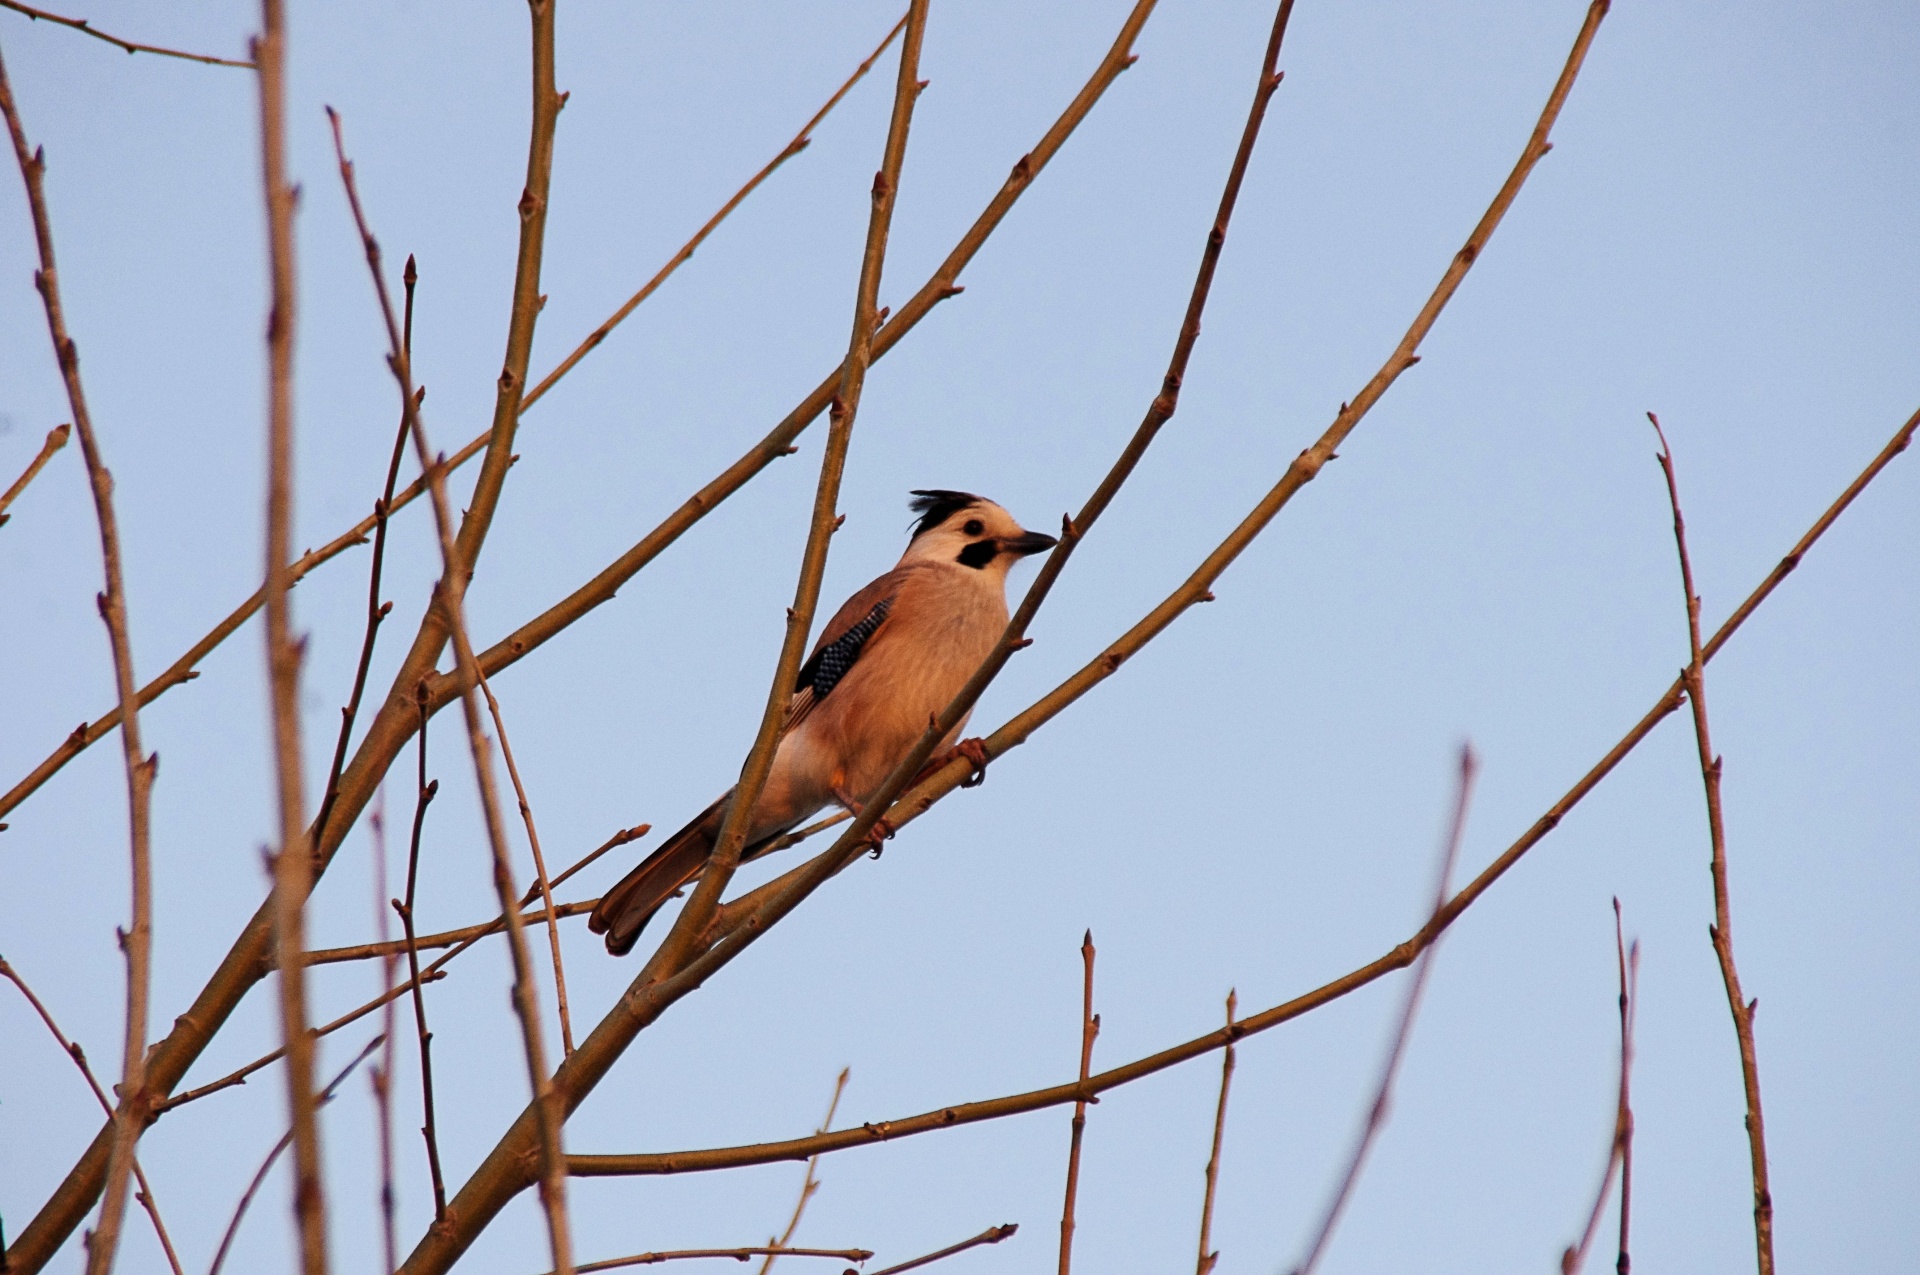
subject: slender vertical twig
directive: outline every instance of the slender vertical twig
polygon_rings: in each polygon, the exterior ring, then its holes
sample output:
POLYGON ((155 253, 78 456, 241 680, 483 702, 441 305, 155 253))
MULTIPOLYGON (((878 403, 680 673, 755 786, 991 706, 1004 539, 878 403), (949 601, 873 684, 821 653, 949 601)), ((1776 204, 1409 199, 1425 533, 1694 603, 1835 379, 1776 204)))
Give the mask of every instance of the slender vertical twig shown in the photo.
POLYGON ((0 0, 0 8, 10 9, 35 20, 44 20, 74 29, 119 48, 130 54, 142 52, 207 64, 250 69, 255 65, 251 62, 227 59, 125 40, 94 28, 88 20, 70 18, 29 6, 16 0, 0 0))
MULTIPOLYGON (((770 1239, 770 1244, 774 1249, 785 1250, 790 1243, 809 1201, 820 1186, 815 1176, 819 1157, 809 1158, 800 1194, 788 1223, 780 1236, 770 1239)), ((825 1133, 830 1129, 850 1074, 850 1068, 844 1067, 838 1075, 828 1110, 817 1133, 825 1133)), ((758 1275, 768 1275, 779 1253, 771 1250, 765 1257, 758 1275)))
MULTIPOLYGON (((380 262, 380 250, 360 205, 351 162, 346 158, 338 114, 328 108, 343 185, 362 241, 389 341, 389 365, 396 379, 419 464, 428 477, 443 567, 434 598, 454 650, 467 733, 492 859, 492 878, 504 914, 514 975, 512 1000, 519 1023, 541 1139, 540 1195, 547 1219, 555 1271, 570 1275, 573 1268, 566 1204, 566 1174, 562 1110, 548 1069, 531 968, 487 738, 480 709, 481 674, 466 625, 464 595, 471 560, 463 554, 446 486, 444 459, 435 459, 420 415, 407 354, 380 262)), ((551 0, 534 0, 536 40, 552 41, 551 0)), ((551 72, 551 47, 535 61, 551 72)), ((503 395, 513 378, 502 376, 503 395)))
POLYGON ((1598 1230, 1616 1172, 1621 1178, 1620 1235, 1616 1275, 1629 1275, 1628 1241, 1631 1193, 1631 1152, 1633 1125, 1630 1098, 1633 1016, 1637 1008, 1637 979, 1639 948, 1637 939, 1629 952, 1624 940, 1620 903, 1617 896, 1613 901, 1619 983, 1620 1057, 1614 1128, 1608 1158, 1580 1240, 1564 1249, 1560 1263, 1562 1275, 1578 1275, 1598 1230))
POLYGON ((924 85, 917 76, 929 0, 912 0, 902 43, 894 97, 881 167, 872 184, 870 217, 857 285, 851 333, 837 391, 830 408, 830 424, 793 604, 788 610, 784 637, 760 723, 716 839, 712 856, 694 891, 648 966, 657 977, 677 972, 695 948, 739 862, 755 806, 767 780, 815 612, 832 534, 839 523, 837 500, 853 428, 873 354, 880 282, 914 105, 924 85))
POLYGON ((8 508, 48 462, 54 454, 65 446, 71 433, 71 424, 62 424, 49 431, 40 450, 21 475, 4 493, 0 493, 0 526, 10 519, 10 515, 3 512, 8 508))
POLYGON ((904 13, 873 51, 807 122, 788 144, 721 206, 646 283, 590 334, 521 400, 518 411, 525 412, 600 343, 690 257, 720 223, 778 168, 810 145, 812 132, 866 74, 908 23, 904 13))
MULTIPOLYGON (((1346 1168, 1305 1256, 1294 1269, 1294 1275, 1310 1275, 1324 1254, 1341 1215, 1352 1194, 1372 1146, 1388 1117, 1393 1089, 1438 944, 1437 940, 1425 947, 1416 962, 1372 1103, 1346 1168)), ((1429 922, 1438 917, 1448 902, 1451 878, 1463 835, 1478 762, 1469 744, 1460 753, 1455 803, 1443 843, 1429 922)))
MULTIPOLYGON (((1088 1098, 1083 1096, 1075 1100, 1071 1127, 1069 1156, 1060 1231, 1058 1270, 1061 1275, 1068 1275, 1070 1270, 1072 1241, 1075 1228, 1075 1211, 1083 1135, 1085 1127, 1088 1098)), ((1083 1006, 1079 1071, 1079 1083, 1084 1086, 1089 1077, 1093 1045, 1099 1030, 1100 1018, 1093 1010, 1093 982, 1096 950, 1089 929, 1084 933, 1081 951, 1083 959, 1083 1006)))
POLYGON ((574 1048, 560 939, 552 890, 530 803, 513 755, 498 703, 483 673, 478 682, 492 719, 528 838, 536 873, 535 887, 542 898, 554 972, 558 1021, 561 1030, 564 1054, 571 1055, 574 1048))
MULTIPOLYGON (((276 1162, 294 1140, 291 1129, 276 1142, 244 1191, 226 1228, 209 1269, 209 1275, 219 1275, 248 1208, 276 1162)), ((316 1095, 315 1106, 323 1106, 332 1100, 338 1088, 358 1065, 383 1043, 383 1037, 376 1036, 316 1095)))
MULTIPOLYGON (((29 1002, 62 1049, 75 1063, 104 1113, 111 1117, 114 1109, 108 1095, 93 1072, 82 1047, 65 1036, 48 1009, 8 961, 0 956, 0 976, 12 982, 29 1002)), ((132 1172, 137 1185, 136 1198, 148 1215, 174 1275, 181 1275, 181 1266, 169 1234, 161 1217, 156 1198, 136 1154, 133 1160, 132 1172)), ((4 1241, 0 1239, 0 1275, 7 1269, 4 1252, 4 1241)))
POLYGON ((1671 451, 1656 415, 1646 413, 1662 443, 1658 458, 1668 490, 1687 609, 1690 659, 1682 675, 1694 725, 1707 808, 1711 850, 1710 866, 1715 916, 1709 935, 1720 969, 1736 1033, 1746 1102, 1746 1127, 1749 1143, 1758 1275, 1773 1275, 1773 1218, 1753 1022, 1758 999, 1746 1000, 1734 958, 1721 786, 1724 760, 1713 752, 1704 687, 1705 648, 1702 641, 1699 598, 1694 585, 1671 451))
POLYGON ((4 66, 0 61, 0 105, 26 189, 39 255, 39 266, 34 276, 77 430, 94 501, 102 548, 105 588, 96 601, 108 634, 120 706, 124 761, 129 799, 131 928, 118 934, 128 969, 120 1101, 112 1116, 113 1134, 107 1163, 100 1223, 89 1244, 89 1275, 104 1275, 112 1266, 123 1220, 135 1143, 151 1115, 146 1078, 146 1032, 150 994, 151 909, 150 796, 159 758, 143 753, 137 709, 137 692, 122 573, 120 537, 112 497, 114 483, 101 454, 81 380, 77 347, 66 326, 43 179, 46 166, 43 149, 30 150, 4 66))
POLYGON ((423 1118, 422 1135, 425 1142, 437 1224, 444 1218, 446 1206, 445 1189, 438 1149, 431 1060, 432 1034, 428 1026, 414 914, 420 847, 427 808, 438 792, 438 781, 427 779, 428 713, 422 700, 417 738, 417 785, 416 806, 412 821, 404 899, 391 900, 391 905, 401 918, 410 975, 410 984, 420 1059, 423 1118))
MULTIPOLYGON (((382 1059, 369 1070, 376 1107, 381 1185, 379 1194, 385 1262, 383 1269, 389 1275, 398 1265, 392 1107, 392 1087, 396 1055, 396 1021, 395 1000, 391 997, 400 953, 389 948, 381 960, 381 990, 386 999, 381 1036, 383 1041, 382 1059)), ((376 929, 383 946, 387 944, 390 929, 388 911, 388 860, 386 836, 386 789, 384 783, 377 791, 369 817, 374 859, 376 929)))
MULTIPOLYGON (((407 440, 406 414, 402 412, 391 452, 383 490, 374 507, 374 536, 369 575, 367 614, 361 650, 348 702, 342 709, 342 718, 322 802, 315 822, 316 840, 324 834, 337 799, 348 746, 365 688, 380 624, 390 612, 393 604, 380 600, 387 531, 399 469, 407 440)), ((414 255, 409 254, 403 275, 404 294, 403 342, 410 356, 417 272, 414 255)), ((416 399, 424 398, 424 386, 416 391, 416 399)))
POLYGON ((293 634, 289 598, 293 498, 293 346, 296 309, 293 219, 295 197, 285 173, 285 41, 283 0, 262 0, 262 33, 252 44, 260 89, 261 133, 271 281, 271 306, 268 327, 268 488, 265 615, 280 835, 274 875, 275 933, 294 1163, 293 1192, 303 1275, 325 1275, 328 1266, 325 1206, 313 1077, 313 1043, 308 1031, 304 961, 304 908, 312 885, 313 863, 306 827, 298 687, 304 642, 293 634))
POLYGON ((1219 1253, 1210 1249, 1211 1227, 1231 1078, 1235 1067, 1235 1050, 1231 1038, 1236 1016, 1237 1000, 1235 992, 1230 990, 1226 1002, 1226 1021, 1230 1040, 1224 1049, 1221 1080, 1210 1154, 1205 1171, 1205 1187, 1197 1257, 1196 1275, 1208 1275, 1218 1262, 1219 1253))

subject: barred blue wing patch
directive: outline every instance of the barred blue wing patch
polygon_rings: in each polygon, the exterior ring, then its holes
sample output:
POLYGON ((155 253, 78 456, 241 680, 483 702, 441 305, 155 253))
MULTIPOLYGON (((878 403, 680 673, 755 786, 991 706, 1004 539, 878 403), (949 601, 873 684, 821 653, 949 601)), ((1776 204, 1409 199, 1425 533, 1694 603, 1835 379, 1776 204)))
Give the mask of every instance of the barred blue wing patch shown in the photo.
POLYGON ((820 648, 800 671, 796 691, 811 687, 817 700, 824 699, 853 666, 866 642, 885 619, 890 609, 892 598, 879 601, 866 616, 834 641, 820 648))

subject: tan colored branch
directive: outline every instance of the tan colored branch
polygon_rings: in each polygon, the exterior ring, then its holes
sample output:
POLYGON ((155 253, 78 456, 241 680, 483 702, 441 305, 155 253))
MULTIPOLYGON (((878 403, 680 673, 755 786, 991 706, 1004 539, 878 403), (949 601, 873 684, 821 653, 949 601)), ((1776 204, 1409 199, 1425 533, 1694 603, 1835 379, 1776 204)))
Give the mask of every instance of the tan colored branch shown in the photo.
POLYGON ((1229 1030, 1229 1040, 1223 1051, 1222 1073, 1210 1154, 1204 1173, 1205 1183, 1196 1268, 1196 1275, 1209 1275, 1219 1260, 1219 1252, 1211 1249, 1211 1228, 1230 1087, 1236 1059, 1231 1030, 1235 1021, 1237 1006, 1237 995, 1230 989, 1226 1002, 1226 1023, 1229 1030))
POLYGON ((268 485, 265 628, 272 717, 280 848, 274 856, 274 932, 294 1160, 292 1190, 303 1275, 325 1275, 329 1268, 324 1185, 313 1074, 315 1042, 309 1032, 305 988, 305 905, 312 886, 314 863, 306 827, 300 711, 300 670, 305 644, 293 634, 289 599, 293 489, 293 351, 296 299, 293 217, 295 197, 285 171, 285 40, 283 0, 262 0, 263 31, 252 46, 260 88, 263 163, 272 296, 268 328, 268 485))
MULTIPOLYGON (((1061 1275, 1070 1275, 1073 1234, 1075 1230, 1075 1210, 1082 1144, 1086 1120, 1087 1100, 1084 1096, 1076 1100, 1070 1128, 1070 1145, 1059 1240, 1058 1269, 1061 1275)), ((1078 1073, 1080 1086, 1084 1091, 1090 1072, 1091 1054, 1099 1029, 1099 1017, 1093 1010, 1094 967, 1096 951, 1088 929, 1084 934, 1081 951, 1083 960, 1083 1005, 1080 1058, 1078 1073)))
MULTIPOLYGON (((808 1162, 800 1193, 790 1218, 782 1234, 770 1241, 772 1247, 766 1255, 757 1275, 769 1275, 776 1259, 790 1244, 810 1200, 820 1187, 815 1175, 819 1161, 816 1156, 808 1162)), ((850 1075, 850 1068, 844 1067, 838 1075, 828 1110, 817 1132, 824 1133, 831 1129, 836 1112, 850 1075)))
MULTIPOLYGON (((512 992, 541 1133, 540 1197, 547 1217, 554 1267, 565 1275, 572 1275, 570 1227, 567 1215, 562 1116, 547 1066, 530 958, 517 902, 509 849, 479 700, 485 680, 475 660, 466 624, 463 598, 472 560, 461 552, 459 535, 477 525, 474 505, 458 532, 447 493, 444 468, 434 459, 414 391, 409 359, 380 264, 380 250, 360 206, 351 163, 345 156, 339 116, 328 108, 343 184, 362 240, 389 340, 389 363, 401 391, 401 401, 420 467, 429 480, 443 569, 434 593, 443 628, 451 639, 459 672, 462 706, 492 859, 492 876, 505 919, 514 976, 512 992)), ((542 75, 552 75, 552 0, 533 0, 536 102, 540 101, 542 75)), ((510 442, 513 415, 508 414, 502 428, 510 442)), ((510 388, 511 378, 503 373, 502 392, 510 388)), ((534 217, 523 200, 523 220, 534 217)), ((533 271, 537 280, 537 247, 533 271)), ((424 697, 419 711, 426 716, 424 697)))
MULTIPOLYGON (((642 1265, 657 1264, 675 1260, 729 1258, 743 1262, 757 1255, 834 1258, 846 1261, 865 1262, 873 1256, 872 1251, 861 1249, 844 1249, 840 1250, 759 1246, 747 1246, 737 1248, 676 1250, 651 1252, 587 1263, 576 1268, 578 1275, 642 1265)), ((554 1271, 546 1275, 558 1275, 554 1271)))
POLYGON ((71 424, 62 424, 49 431, 40 450, 21 475, 0 497, 0 526, 11 517, 4 512, 26 488, 56 452, 65 446, 71 433, 71 424))
MULTIPOLYGON (((106 1091, 95 1075, 81 1046, 67 1038, 43 1002, 5 958, 0 958, 0 977, 12 982, 27 1000, 62 1049, 75 1063, 104 1113, 111 1119, 114 1109, 106 1091)), ((136 1198, 148 1215, 174 1275, 182 1275, 182 1268, 169 1234, 161 1217, 156 1198, 137 1155, 133 1158, 132 1171, 138 1187, 136 1198)))
POLYGON ((0 0, 0 7, 15 11, 35 20, 44 20, 74 29, 133 54, 143 52, 206 64, 252 69, 254 62, 227 59, 125 40, 92 27, 88 20, 70 18, 32 7, 14 0, 0 0))
POLYGON ((873 1275, 902 1275, 907 1272, 979 1246, 998 1244, 1018 1231, 1018 1224, 1009 1223, 989 1228, 979 1234, 958 1243, 914 1259, 870 1273, 873 1275))
POLYGON ((1749 1144, 1758 1275, 1774 1275, 1773 1206, 1770 1191, 1762 1102, 1752 1021, 1758 1001, 1745 998, 1734 955, 1721 786, 1723 759, 1713 751, 1704 684, 1705 649, 1701 639, 1700 600, 1694 584, 1671 451, 1656 416, 1647 414, 1662 443, 1658 458, 1668 490, 1687 612, 1691 658, 1682 675, 1691 712, 1708 814, 1715 921, 1710 928, 1710 939, 1721 973, 1736 1033, 1746 1106, 1745 1123, 1749 1144))
POLYGON ((126 1096, 112 1115, 108 1153, 101 1170, 105 1196, 100 1222, 89 1243, 89 1275, 104 1275, 112 1266, 121 1229, 135 1144, 149 1117, 146 1038, 150 993, 151 908, 150 796, 159 758, 144 754, 135 699, 135 677, 122 568, 122 548, 113 499, 113 480, 102 457, 80 377, 78 347, 68 331, 59 286, 49 212, 44 189, 45 152, 29 147, 4 65, 0 62, 0 106, 26 190, 39 257, 35 281, 78 434, 94 502, 102 549, 105 589, 96 599, 108 636, 122 718, 123 757, 129 804, 132 927, 119 935, 128 970, 120 1093, 126 1096))

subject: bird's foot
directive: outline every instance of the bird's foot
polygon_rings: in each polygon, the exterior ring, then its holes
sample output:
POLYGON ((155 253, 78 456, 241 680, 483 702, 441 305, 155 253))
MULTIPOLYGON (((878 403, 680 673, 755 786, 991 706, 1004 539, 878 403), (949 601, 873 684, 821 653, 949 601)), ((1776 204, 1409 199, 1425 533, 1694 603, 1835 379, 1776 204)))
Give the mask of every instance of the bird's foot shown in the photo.
POLYGON ((865 835, 864 844, 870 849, 871 857, 877 860, 881 855, 884 841, 891 839, 897 834, 897 830, 890 820, 883 816, 876 819, 865 835))

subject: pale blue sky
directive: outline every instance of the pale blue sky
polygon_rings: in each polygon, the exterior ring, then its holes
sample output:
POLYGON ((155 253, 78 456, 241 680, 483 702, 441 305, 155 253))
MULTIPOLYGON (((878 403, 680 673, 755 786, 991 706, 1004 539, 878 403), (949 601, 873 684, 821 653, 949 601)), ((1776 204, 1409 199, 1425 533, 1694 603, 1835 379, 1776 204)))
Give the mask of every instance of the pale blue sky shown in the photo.
MULTIPOLYGON (((1686 656, 1680 592, 1647 408, 1673 438, 1708 624, 1717 624, 1920 403, 1919 21, 1911 7, 1626 3, 1606 20, 1544 161, 1402 383, 1201 607, 1023 749, 821 894, 633 1047, 568 1131, 576 1151, 661 1150, 790 1136, 814 1127, 840 1066, 853 1067, 841 1121, 877 1120, 1068 1079, 1076 1062, 1081 930, 1100 944, 1098 1066, 1146 1054, 1214 1026, 1229 986, 1257 1010, 1375 957, 1415 927, 1461 739, 1485 762, 1462 865, 1474 872, 1522 831, 1658 697, 1686 656)), ((1584 1214, 1610 1129, 1615 1039, 1611 895, 1643 941, 1634 1256, 1640 1270, 1750 1270, 1746 1153, 1734 1041, 1710 947, 1706 828, 1690 731, 1677 715, 1458 925, 1443 950, 1389 1126, 1324 1270, 1549 1271, 1584 1214)), ((1084 548, 976 721, 991 729, 1070 673, 1180 581, 1382 361, 1516 157, 1584 12, 1579 2, 1304 3, 1177 416, 1084 548)), ((1920 1013, 1917 1009, 1920 457, 1900 458, 1711 667, 1742 969, 1758 1015, 1783 1269, 1890 1270, 1920 1266, 1920 1013)), ((1119 81, 935 313, 874 371, 854 439, 824 605, 893 563, 913 486, 975 489, 1043 528, 1087 494, 1155 392, 1254 78, 1271 9, 1166 0, 1119 81)), ((0 11, 0 46, 48 177, 69 314, 120 504, 138 670, 150 678, 255 586, 260 569, 264 280, 254 89, 246 72, 140 57, 0 11)), ((486 424, 504 336, 526 123, 525 11, 501 3, 294 6, 291 168, 302 185, 298 536, 317 545, 366 512, 395 418, 381 330, 329 154, 322 103, 338 108, 389 263, 421 259, 415 360, 436 442, 451 448, 486 424)), ((887 61, 667 287, 530 413, 469 606, 487 642, 583 582, 760 435, 840 357, 892 72, 887 61)), ((764 699, 820 454, 813 434, 605 606, 496 683, 551 858, 568 862, 621 825, 678 826, 732 779, 764 699)), ((892 4, 647 6, 563 2, 559 15, 560 124, 535 373, 552 366, 790 135, 898 16, 892 4)), ((1035 6, 935 3, 882 304, 915 289, 1089 73, 1126 12, 1122 0, 1035 6)), ((156 1034, 186 1005, 265 892, 256 851, 272 829, 260 631, 248 627, 142 718, 156 749, 156 1034)), ((1364 1104, 1400 985, 1392 980, 1242 1047, 1214 1228, 1224 1271, 1270 1271, 1298 1254, 1364 1104)), ((1009 1220, 1021 1234, 952 1268, 1032 1271, 1052 1264, 1069 1115, 1055 1111, 830 1157, 798 1240, 904 1258, 1009 1220)), ((64 770, 0 833, 0 947, 102 1065, 117 1056, 126 901, 124 788, 110 742, 64 770)), ((0 537, 0 785, 112 702, 91 508, 74 448, 28 490, 0 537)), ((1116 1093, 1090 1113, 1076 1252, 1083 1270, 1177 1269, 1191 1259, 1218 1067, 1203 1060, 1116 1093)), ((579 1256, 761 1241, 785 1222, 800 1166, 574 1187, 579 1256)), ((465 958, 432 993, 443 1149, 455 1185, 492 1144, 526 1085, 497 946, 465 958)), ((156 1125, 143 1154, 189 1268, 204 1268, 235 1198, 284 1121, 273 1072, 156 1125)), ((92 1099, 16 998, 0 994, 0 1212, 15 1235, 98 1125, 92 1099)), ((45 339, 19 182, 0 176, 0 482, 68 414, 45 339)), ((360 637, 366 555, 356 550, 299 587, 313 800, 360 637)), ((430 930, 487 916, 491 894, 464 752, 442 719, 420 912, 430 930)), ((358 1078, 325 1117, 338 1270, 377 1263, 371 1105, 358 1078)), ((238 56, 258 15, 243 2, 167 8, 90 0, 83 16, 126 36, 238 56)), ((391 673, 435 570, 429 521, 416 509, 397 523, 375 688, 391 673)), ((363 827, 315 896, 316 945, 368 938, 374 906, 363 827)), ((595 1021, 638 967, 608 959, 576 920, 565 931, 576 1022, 595 1021)), ((544 1270, 544 1231, 528 1195, 489 1232, 465 1268, 508 1275, 544 1270)), ((189 1076, 199 1084, 271 1046, 278 1026, 265 984, 189 1076)), ((399 1118, 403 1244, 431 1217, 408 1048, 399 1118)), ((286 1187, 277 1177, 243 1232, 232 1270, 287 1267, 286 1187)), ((317 1016, 371 995, 376 971, 350 965, 313 976, 317 1016)), ((122 1269, 158 1270, 158 1248, 134 1218, 122 1269)), ((579 882, 590 895, 625 869, 616 855, 579 882)), ((370 1033, 329 1039, 329 1073, 370 1033)))

